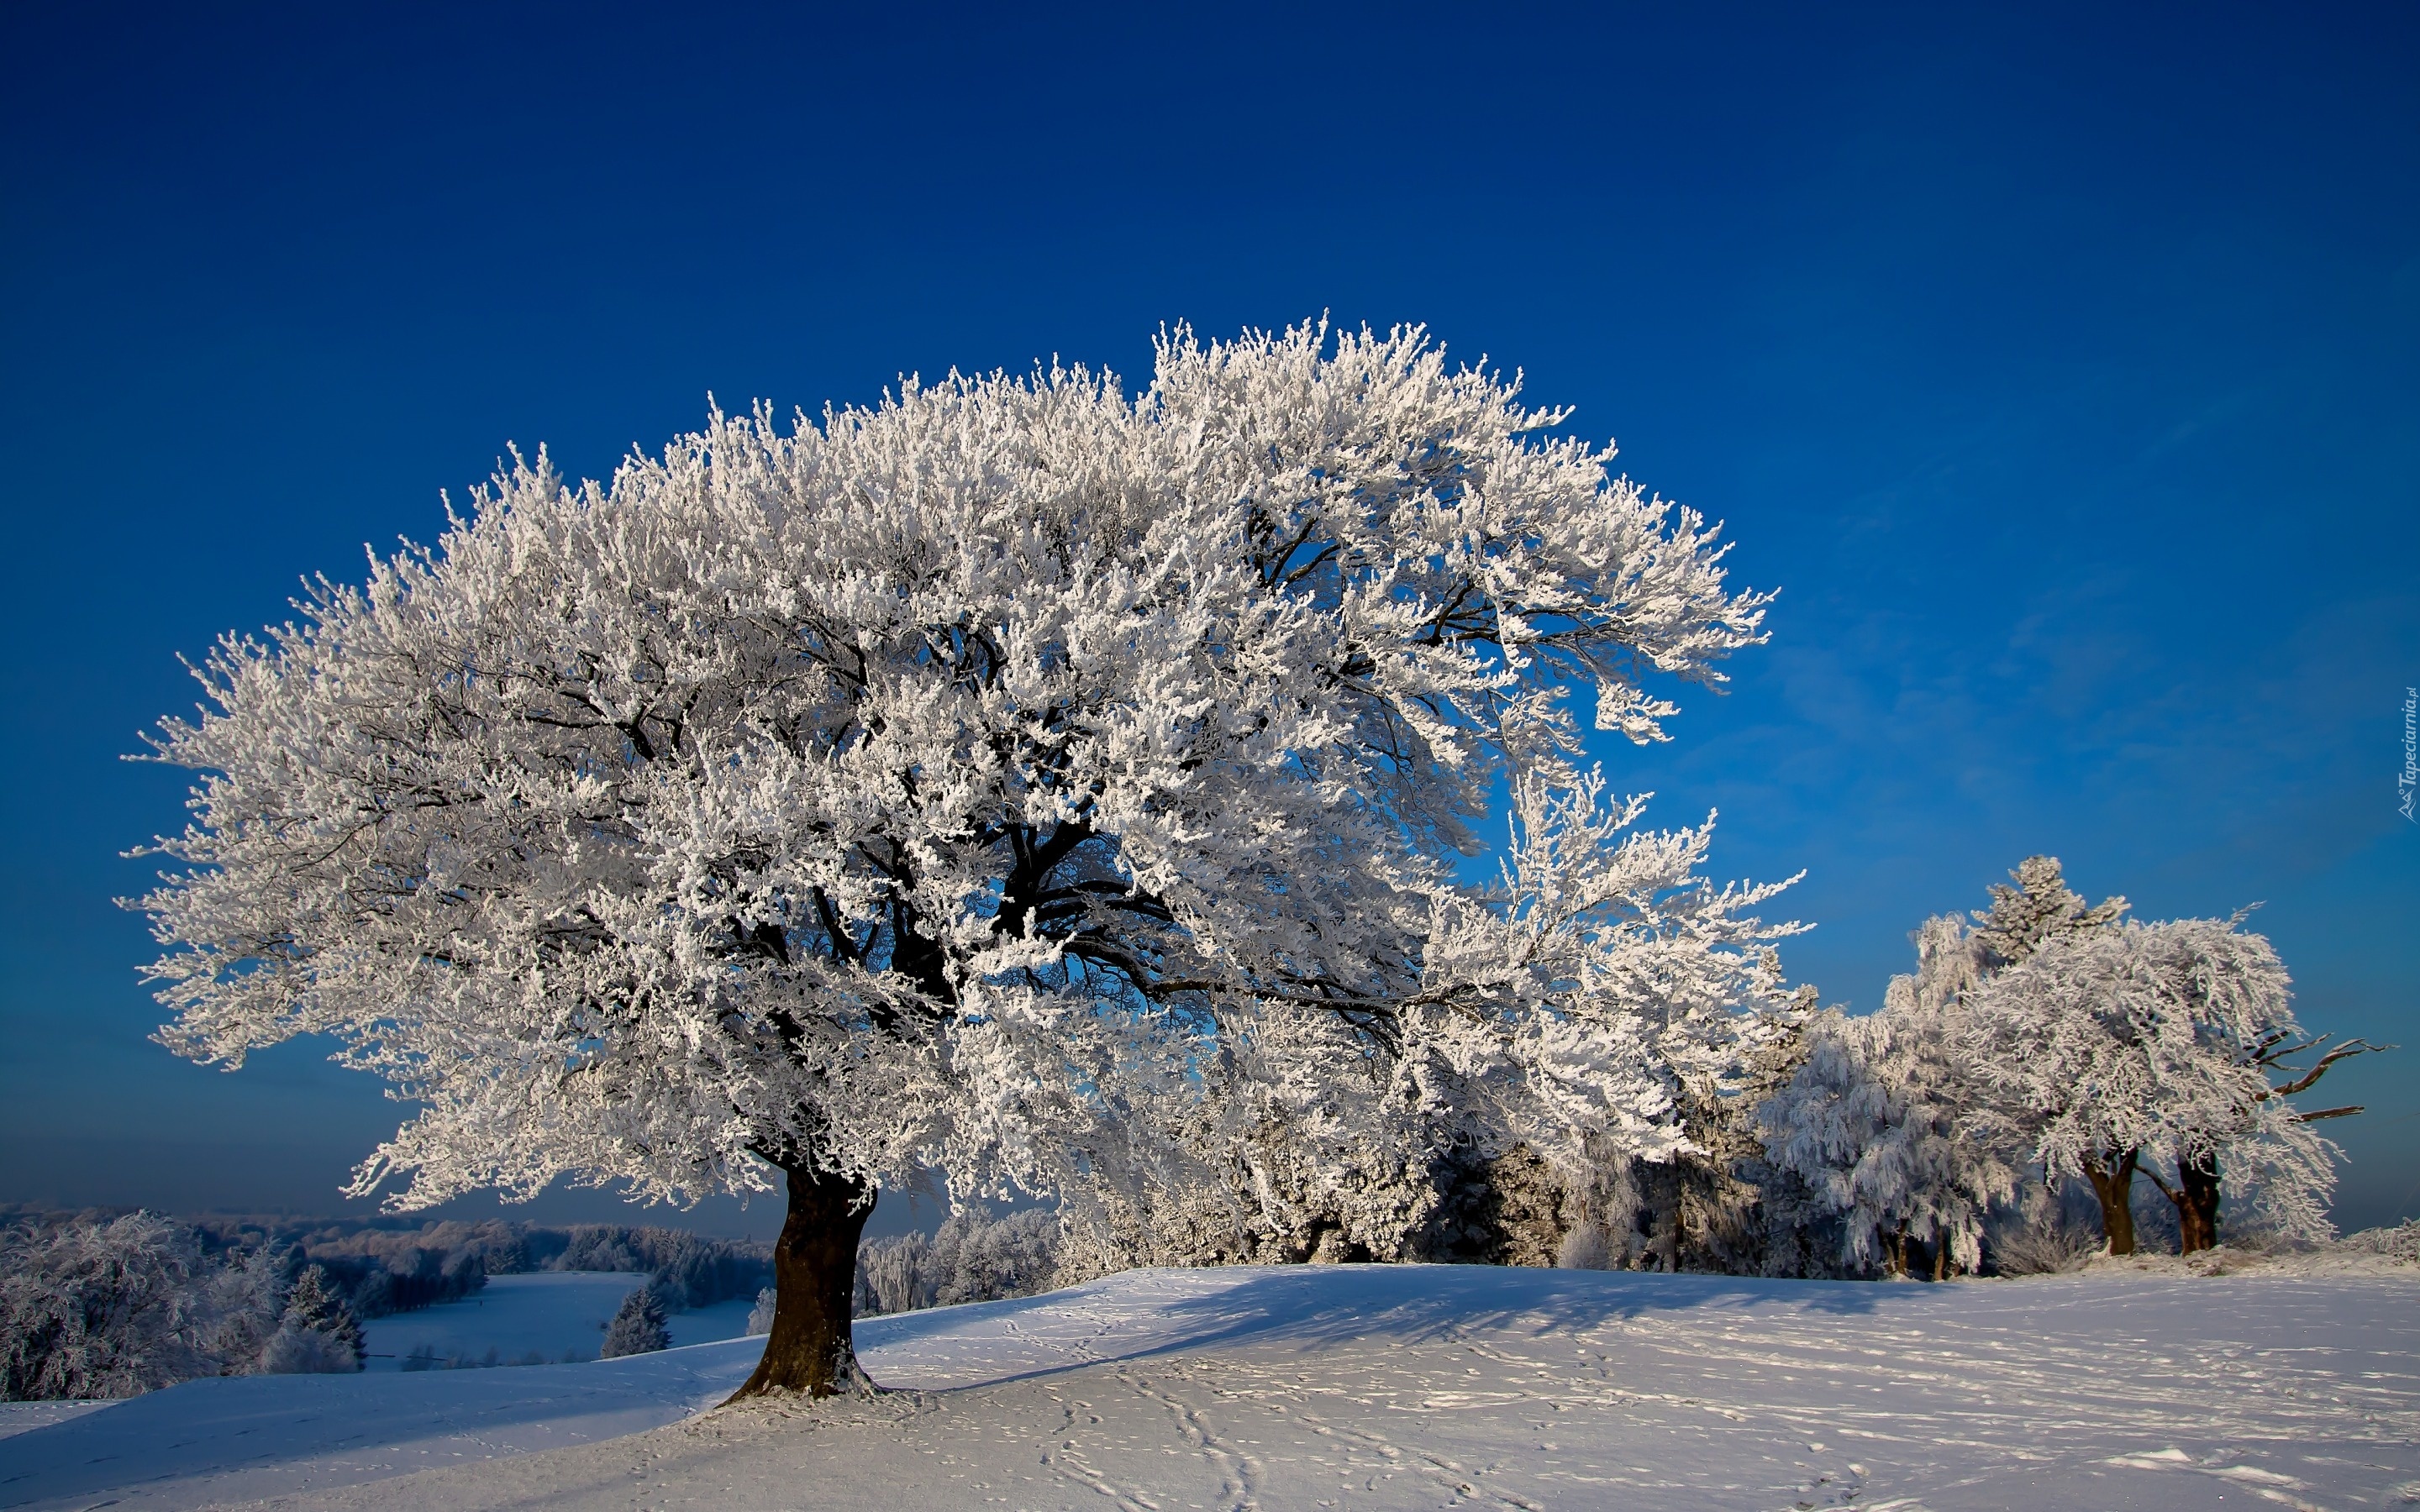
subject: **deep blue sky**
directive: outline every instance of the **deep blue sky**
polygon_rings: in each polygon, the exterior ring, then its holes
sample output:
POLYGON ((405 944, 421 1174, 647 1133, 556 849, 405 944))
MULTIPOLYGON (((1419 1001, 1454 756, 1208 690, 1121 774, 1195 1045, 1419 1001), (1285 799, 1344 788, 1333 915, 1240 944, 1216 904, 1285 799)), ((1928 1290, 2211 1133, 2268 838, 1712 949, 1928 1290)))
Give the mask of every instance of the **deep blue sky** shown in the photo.
POLYGON ((2312 1024, 2413 1046, 2343 1067, 2327 1087, 2374 1110, 2331 1127, 2353 1154, 2337 1215, 2354 1226, 2420 1210, 2420 830, 2395 812, 2405 687, 2420 683, 2420 20, 2412 7, 1786 8, 965 10, 893 8, 130 8, 89 4, 0 10, 1 626, 17 687, 0 769, 0 1198, 334 1210, 340 1175, 393 1120, 374 1088, 289 1048, 230 1078, 149 1045, 141 922, 110 906, 147 874, 116 853, 180 822, 180 776, 116 761, 152 718, 193 702, 175 656, 277 617, 302 573, 359 574, 363 544, 427 537, 510 441, 593 475, 725 405, 870 399, 899 372, 1024 365, 1053 353, 1141 376, 1158 323, 1425 322, 1457 353, 1516 366, 1646 484, 1730 522, 1738 581, 1782 588, 1770 646, 1739 657, 1731 697, 1687 696, 1669 748, 1604 752, 1666 824, 1720 807, 1722 874, 1808 873, 1790 910, 1821 925, 1787 957, 1831 999, 1872 1008, 1925 914, 1969 906, 2026 853, 2060 855, 2077 887, 2159 917, 2262 908, 2312 1024))

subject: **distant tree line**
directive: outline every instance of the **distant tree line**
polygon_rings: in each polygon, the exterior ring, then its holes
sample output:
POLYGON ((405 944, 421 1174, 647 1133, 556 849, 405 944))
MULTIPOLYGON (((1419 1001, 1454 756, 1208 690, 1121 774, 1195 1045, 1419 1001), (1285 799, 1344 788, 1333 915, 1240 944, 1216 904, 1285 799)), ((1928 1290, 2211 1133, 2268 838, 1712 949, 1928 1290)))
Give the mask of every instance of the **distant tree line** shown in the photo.
POLYGON ((152 1212, 58 1211, 19 1206, 0 1213, 0 1400, 123 1396, 199 1376, 357 1371, 363 1364, 363 1320, 458 1300, 478 1292, 491 1274, 579 1270, 644 1273, 655 1315, 754 1295, 770 1276, 768 1246, 654 1227, 435 1222, 407 1227, 375 1222, 210 1216, 185 1223, 152 1212))

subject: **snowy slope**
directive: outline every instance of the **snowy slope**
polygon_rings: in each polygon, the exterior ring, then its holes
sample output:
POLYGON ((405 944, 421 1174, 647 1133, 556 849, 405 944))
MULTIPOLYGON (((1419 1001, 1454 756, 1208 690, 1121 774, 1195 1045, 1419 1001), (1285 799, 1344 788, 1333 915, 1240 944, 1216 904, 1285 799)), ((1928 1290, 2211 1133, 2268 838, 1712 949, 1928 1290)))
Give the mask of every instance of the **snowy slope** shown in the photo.
POLYGON ((1042 1298, 870 1319, 859 1331, 875 1376, 908 1392, 848 1405, 754 1407, 674 1421, 735 1383, 752 1362, 750 1340, 593 1365, 402 1375, 197 1382, 0 1442, 0 1505, 178 1507, 284 1492, 289 1507, 1816 1507, 1879 1508, 2384 1506, 2420 1496, 2420 1277, 2088 1275, 2018 1282, 1885 1286, 1469 1268, 1326 1267, 1136 1273, 1042 1298))
POLYGON ((66 1421, 109 1405, 108 1401, 69 1400, 62 1401, 0 1402, 0 1439, 66 1421))

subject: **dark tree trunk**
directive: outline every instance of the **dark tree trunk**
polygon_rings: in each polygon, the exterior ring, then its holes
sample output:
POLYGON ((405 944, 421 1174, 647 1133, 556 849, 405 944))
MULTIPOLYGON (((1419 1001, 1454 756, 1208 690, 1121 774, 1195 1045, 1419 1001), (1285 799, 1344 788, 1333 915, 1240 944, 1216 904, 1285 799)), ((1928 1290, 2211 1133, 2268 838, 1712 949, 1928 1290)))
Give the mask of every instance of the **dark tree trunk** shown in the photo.
POLYGON ((2189 1254, 2217 1246, 2220 1179, 2215 1151, 2179 1160, 2179 1185, 2175 1196, 2178 1209, 2182 1253, 2189 1254))
POLYGON ((2135 1236, 2131 1206, 2131 1184, 2136 1170, 2138 1152, 2131 1150, 2104 1167, 2096 1158, 2083 1161, 2083 1169, 2100 1202, 2111 1256, 2130 1255, 2135 1252, 2135 1236))
POLYGON ((776 1311, 761 1363, 731 1400, 778 1391, 797 1391, 817 1398, 871 1387, 855 1360, 851 1323, 859 1239, 879 1194, 869 1182, 808 1167, 795 1167, 787 1171, 788 1205, 786 1220, 775 1248, 776 1311))

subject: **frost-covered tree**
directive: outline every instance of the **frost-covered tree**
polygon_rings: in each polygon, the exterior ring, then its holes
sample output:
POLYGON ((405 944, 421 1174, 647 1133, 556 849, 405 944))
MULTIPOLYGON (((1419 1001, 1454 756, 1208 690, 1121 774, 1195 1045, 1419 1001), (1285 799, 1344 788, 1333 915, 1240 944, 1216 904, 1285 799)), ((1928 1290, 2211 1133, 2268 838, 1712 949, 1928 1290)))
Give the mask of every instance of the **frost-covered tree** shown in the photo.
POLYGON ((667 1309, 661 1292, 653 1284, 636 1288, 627 1296, 608 1324, 599 1358, 613 1358, 665 1350, 671 1346, 667 1309))
MULTIPOLYGON (((1550 1262, 1574 1267, 1795 1275, 1807 1272, 1797 1227, 1771 1223, 1771 1206, 1788 1179, 1766 1162, 1761 1111, 1789 1084, 1808 1052, 1807 1033, 1823 1020, 1815 987, 1804 983, 1787 1009, 1739 1021, 1737 1036, 1716 1055, 1711 1043, 1681 1062, 1693 1068, 1676 1091, 1676 1107, 1691 1146, 1659 1161, 1608 1150, 1587 1181, 1563 1193, 1564 1227, 1550 1262)), ((1827 1254, 1818 1273, 1832 1273, 1827 1254)))
POLYGON ((201 1283, 201 1304, 208 1321, 201 1339, 205 1352, 218 1362, 221 1374, 237 1375, 262 1371, 264 1352, 278 1331, 291 1282, 291 1253, 273 1243, 264 1242, 226 1254, 224 1263, 206 1271, 201 1283))
POLYGON ((993 1218, 970 1204, 952 1212, 932 1235, 916 1232, 864 1242, 861 1247, 855 1296, 858 1314, 882 1314, 1030 1295, 1059 1283, 1062 1220, 1056 1211, 1035 1208, 993 1218))
POLYGON ((2333 1047, 2304 1035, 2292 1011, 2288 975, 2266 937, 2242 930, 2240 918, 2120 925, 2062 933, 1994 977, 1975 995, 1973 1018, 1983 1075, 2012 1093, 2029 1122, 2035 1155, 2052 1177, 2082 1175, 2099 1196, 2112 1254, 2134 1250, 2131 1180, 2145 1173, 2176 1202, 2187 1252, 2216 1243, 2222 1168, 2246 1188, 2252 1224, 2295 1238, 2327 1235, 2326 1201, 2335 1182, 2330 1145, 2308 1127, 2314 1119, 2360 1111, 2350 1107, 2301 1113, 2284 1100, 2314 1084, 2334 1062, 2371 1048, 2358 1041, 2333 1047), (2316 1049, 2322 1057, 2306 1070, 2289 1066, 2288 1057, 2316 1049))
POLYGON ((1612 840, 1634 814, 1577 771, 1570 688, 1587 691, 1598 728, 1654 741, 1674 711, 1650 678, 1716 684, 1723 656, 1758 640, 1763 595, 1728 591, 1713 530, 1633 485, 1491 372, 1450 368, 1423 336, 1303 329, 1204 346, 1177 332, 1140 396, 1081 370, 950 379, 783 429, 762 409, 628 460, 608 485, 566 486, 543 454, 501 474, 433 548, 373 562, 366 588, 318 580, 287 626, 218 647, 198 719, 163 725, 158 757, 204 773, 151 912, 172 1049, 232 1066, 257 1046, 322 1032, 420 1110, 356 1174, 410 1208, 485 1185, 526 1196, 563 1176, 676 1200, 787 1181, 775 1324, 751 1389, 837 1390, 858 1379, 847 1324, 858 1240, 878 1187, 939 1167, 965 1193, 1128 1180, 1094 1132, 1114 1117, 1163 1131, 1244 1091, 1339 1138, 1392 1137, 1421 1124, 1577 1164, 1589 1141, 1679 1149, 1663 1047, 1729 1035, 1728 1017, 1778 989, 1750 888, 1712 889, 1693 874, 1706 831, 1612 840), (1528 834, 1509 888, 1466 889, 1451 871, 1497 782, 1511 779, 1528 834))
POLYGON ((209 1268, 193 1230, 151 1212, 135 1212, 100 1223, 71 1222, 44 1230, 22 1227, 0 1237, 0 1400, 124 1397, 194 1377, 219 1374, 230 1365, 213 1350, 223 1319, 206 1288, 209 1268))
POLYGON ((1906 1274, 1912 1243, 1930 1253, 1933 1276, 1979 1267, 1984 1223, 1993 1206, 2014 1196, 2016 1171, 2004 1154, 2005 1126, 1994 1119, 1995 1094, 1974 1072, 1962 1027, 1964 995, 1978 979, 1975 945, 1955 918, 1935 918, 1917 932, 1918 971, 1891 980, 1881 1011, 1858 1019, 1829 1011, 1808 1027, 1806 1057, 1791 1082, 1762 1106, 1769 1164, 1796 1179, 1819 1212, 1837 1221, 1842 1266, 1854 1272, 1879 1266, 1906 1274))
POLYGON ((1994 883, 1989 889, 1993 899, 1991 909, 1975 913, 1976 927, 1967 943, 1973 970, 1957 984, 1960 992, 1976 984, 1981 977, 2028 958, 2045 944, 2067 935, 2109 926, 2122 918, 2130 905, 2124 897, 2111 897, 2093 906, 2067 886, 2058 858, 2037 855, 2023 861, 2010 874, 2014 886, 1994 883))
POLYGON ((1916 933, 1917 970, 1891 980, 1881 1011, 1864 1019, 1827 1013, 1809 1026, 1804 1059, 1790 1083, 1761 1108, 1772 1179, 1766 1181, 1768 1224, 1838 1239, 1839 1263, 1854 1273, 1876 1265, 1904 1271, 1911 1242, 1929 1253, 1935 1274, 1978 1265, 1985 1224, 1994 1205, 2011 1200, 2023 1158, 2016 1131, 2021 1119, 2003 1081, 1981 1068, 1972 1022, 1976 995, 1995 974, 2055 943, 2106 929, 2125 914, 2122 897, 2089 905, 2067 886, 2057 858, 2038 855, 2023 861, 1969 926, 1955 915, 1930 918, 1916 933))
POLYGON ((277 1330, 263 1348, 259 1369, 271 1374, 320 1374, 357 1372, 364 1365, 364 1331, 345 1295, 333 1285, 326 1270, 316 1264, 303 1267, 287 1296, 277 1330))
POLYGON ((1761 1108, 1768 1165, 1795 1180, 1805 1204, 1839 1241, 1838 1263, 1853 1273, 1877 1267, 1906 1274, 1912 1244, 1930 1254, 1934 1275, 1978 1267, 1984 1221, 1992 1205, 2013 1196, 2014 1173, 2001 1155, 1989 1093, 1971 1073, 1958 1026, 1965 994, 1979 980, 1983 952, 1956 918, 1931 918, 1916 933, 1918 970, 1891 980, 1881 1011, 1860 1019, 1827 1011, 1807 1026, 1805 1054, 1792 1078, 1761 1108))

